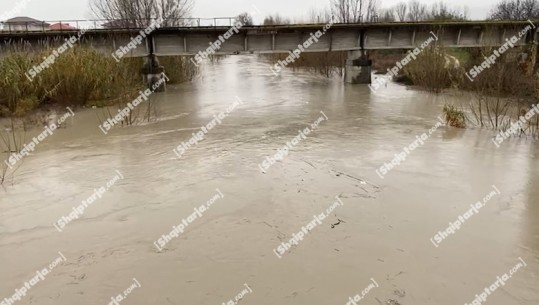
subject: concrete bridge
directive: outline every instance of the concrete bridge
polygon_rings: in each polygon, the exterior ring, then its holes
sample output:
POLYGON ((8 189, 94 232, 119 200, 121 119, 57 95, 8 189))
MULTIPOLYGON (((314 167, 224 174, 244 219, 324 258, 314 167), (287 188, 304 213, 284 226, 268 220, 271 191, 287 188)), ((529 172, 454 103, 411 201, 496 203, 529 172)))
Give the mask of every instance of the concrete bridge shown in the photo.
MULTIPOLYGON (((113 54, 119 49, 128 50, 124 56, 129 57, 184 56, 199 55, 221 39, 219 49, 214 48, 215 54, 289 53, 296 49, 319 31, 322 33, 304 52, 349 51, 346 69, 346 81, 352 83, 370 83, 370 62, 368 58, 368 50, 401 49, 412 49, 424 47, 432 42, 439 46, 454 48, 476 48, 488 46, 501 46, 510 38, 514 36, 519 38, 515 45, 533 44, 538 41, 537 29, 530 21, 518 21, 490 22, 484 21, 462 22, 440 22, 333 24, 324 28, 324 24, 255 26, 236 26, 230 21, 231 26, 200 26, 160 27, 143 36, 136 48, 130 49, 125 47, 145 28, 94 28, 85 31, 78 44, 89 46, 107 54, 113 54), (221 38, 227 31, 232 33, 228 39, 221 38)), ((65 30, 21 31, 0 31, 0 53, 8 52, 13 44, 33 49, 43 47, 55 48, 68 38, 76 34, 78 30, 65 30)))

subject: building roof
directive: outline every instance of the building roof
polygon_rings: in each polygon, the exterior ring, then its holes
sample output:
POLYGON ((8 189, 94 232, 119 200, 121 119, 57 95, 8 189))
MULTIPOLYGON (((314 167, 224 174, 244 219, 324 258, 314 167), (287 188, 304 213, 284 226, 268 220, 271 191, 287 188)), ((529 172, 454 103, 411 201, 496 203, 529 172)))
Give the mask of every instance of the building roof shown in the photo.
POLYGON ((72 26, 68 23, 55 23, 51 25, 50 25, 49 29, 52 30, 77 30, 77 28, 73 26, 72 26))
POLYGON ((46 26, 50 26, 50 24, 46 23, 47 22, 37 20, 29 17, 15 17, 13 18, 12 18, 2 22, 2 23, 6 24, 19 25, 30 25, 37 24, 46 26))

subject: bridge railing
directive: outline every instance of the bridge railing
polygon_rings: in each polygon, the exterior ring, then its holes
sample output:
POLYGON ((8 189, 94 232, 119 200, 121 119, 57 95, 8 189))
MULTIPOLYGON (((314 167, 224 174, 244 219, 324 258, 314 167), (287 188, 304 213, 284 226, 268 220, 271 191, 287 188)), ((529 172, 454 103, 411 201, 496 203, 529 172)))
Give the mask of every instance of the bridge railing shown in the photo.
MULTIPOLYGON (((151 19, 121 19, 73 20, 43 21, 39 22, 17 22, 13 23, 7 22, 0 22, 0 32, 9 33, 44 32, 55 31, 66 32, 70 32, 82 30, 123 30, 144 29, 153 23, 157 24, 159 20, 156 17, 151 19)), ((169 18, 164 20, 159 27, 206 27, 231 26, 236 22, 236 17, 219 17, 217 18, 169 18)))

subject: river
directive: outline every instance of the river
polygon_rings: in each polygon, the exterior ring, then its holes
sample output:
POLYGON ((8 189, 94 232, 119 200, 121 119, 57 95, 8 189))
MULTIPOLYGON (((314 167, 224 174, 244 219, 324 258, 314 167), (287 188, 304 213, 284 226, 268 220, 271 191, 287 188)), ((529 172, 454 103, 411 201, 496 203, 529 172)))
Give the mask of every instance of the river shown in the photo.
POLYGON ((384 174, 375 171, 437 124, 444 103, 453 100, 467 102, 457 94, 435 96, 394 83, 373 93, 365 85, 345 85, 342 81, 287 69, 274 76, 267 61, 254 55, 241 55, 202 66, 201 77, 194 82, 172 86, 150 97, 156 111, 151 121, 127 127, 115 126, 106 135, 98 128, 97 109, 79 111, 36 148, 4 186, 0 198, 0 298, 8 297, 59 256, 66 258, 30 289, 17 304, 108 304, 137 280, 139 284, 120 303, 127 305, 168 304, 223 304, 241 294, 241 304, 344 304, 375 282, 359 303, 377 305, 468 304, 511 269, 521 264, 511 278, 489 293, 485 303, 492 305, 539 305, 539 144, 525 138, 508 140, 498 148, 492 143, 493 131, 439 126, 399 164, 384 174), (242 101, 196 144, 187 145, 191 137, 237 101, 242 101), (489 200, 442 240, 438 234, 488 195, 489 200), (287 252, 276 250, 315 219, 315 227, 287 252), (288 155, 272 164, 263 162, 296 137, 288 155), (169 239, 164 247, 158 240, 188 218, 178 236, 169 239), (77 220, 57 222, 81 206, 83 199, 87 204, 77 220), (217 198, 206 211, 189 218, 195 208, 213 199, 217 198), (338 201, 342 202, 325 219, 315 218, 338 201), (315 122, 320 123, 307 134, 303 130, 315 122), (183 147, 181 158, 172 150, 183 147))

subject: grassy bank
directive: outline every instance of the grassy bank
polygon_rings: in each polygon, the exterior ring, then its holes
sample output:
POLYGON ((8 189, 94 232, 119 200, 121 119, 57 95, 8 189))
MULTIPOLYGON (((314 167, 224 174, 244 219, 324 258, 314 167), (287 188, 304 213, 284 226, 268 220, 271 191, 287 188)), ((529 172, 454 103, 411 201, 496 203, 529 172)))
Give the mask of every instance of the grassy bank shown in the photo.
MULTIPOLYGON (((0 155, 8 159, 12 153, 21 152, 24 144, 29 142, 29 129, 41 125, 49 126, 50 122, 49 114, 66 106, 75 108, 97 106, 96 113, 99 120, 103 121, 117 114, 116 108, 121 109, 138 96, 140 91, 148 85, 143 82, 140 72, 144 62, 144 58, 125 58, 118 62, 109 55, 100 53, 96 50, 82 47, 75 47, 58 56, 50 66, 38 73, 29 71, 35 66, 39 66, 45 58, 50 56, 54 50, 47 50, 37 53, 13 51, 0 59, 0 118, 6 118, 0 132, 0 155)), ((198 74, 198 70, 187 57, 164 57, 159 59, 171 83, 179 83, 192 80, 198 74)), ((138 119, 150 119, 153 104, 149 102, 143 107, 138 107, 121 125, 129 125, 138 119)), ((14 174, 23 162, 21 160, 14 168, 8 167, 3 161, 0 167, 0 185, 8 179, 13 179, 14 174)))
MULTIPOLYGON (((121 103, 133 98, 144 85, 139 73, 143 63, 143 58, 126 58, 118 62, 111 57, 88 48, 77 47, 67 51, 59 56, 54 63, 30 80, 29 70, 34 66, 38 66, 46 56, 52 55, 52 49, 37 53, 12 52, 0 60, 0 116, 11 116, 20 117, 42 106, 65 105, 79 107, 96 105, 100 106, 111 105, 121 103)), ((183 57, 160 58, 161 64, 165 67, 167 75, 172 83, 178 83, 191 80, 195 77, 198 71, 188 59, 183 57)))
POLYGON ((140 78, 135 78, 138 63, 136 59, 127 59, 118 63, 112 57, 108 57, 93 50, 82 48, 75 48, 66 52, 57 58, 55 63, 37 75, 31 81, 27 77, 31 68, 40 64, 45 56, 49 56, 52 52, 46 51, 34 54, 22 53, 11 53, 0 61, 0 75, 4 76, 0 80, 0 116, 22 116, 42 105, 56 105, 84 106, 90 101, 112 101, 133 92, 140 87, 140 78))

